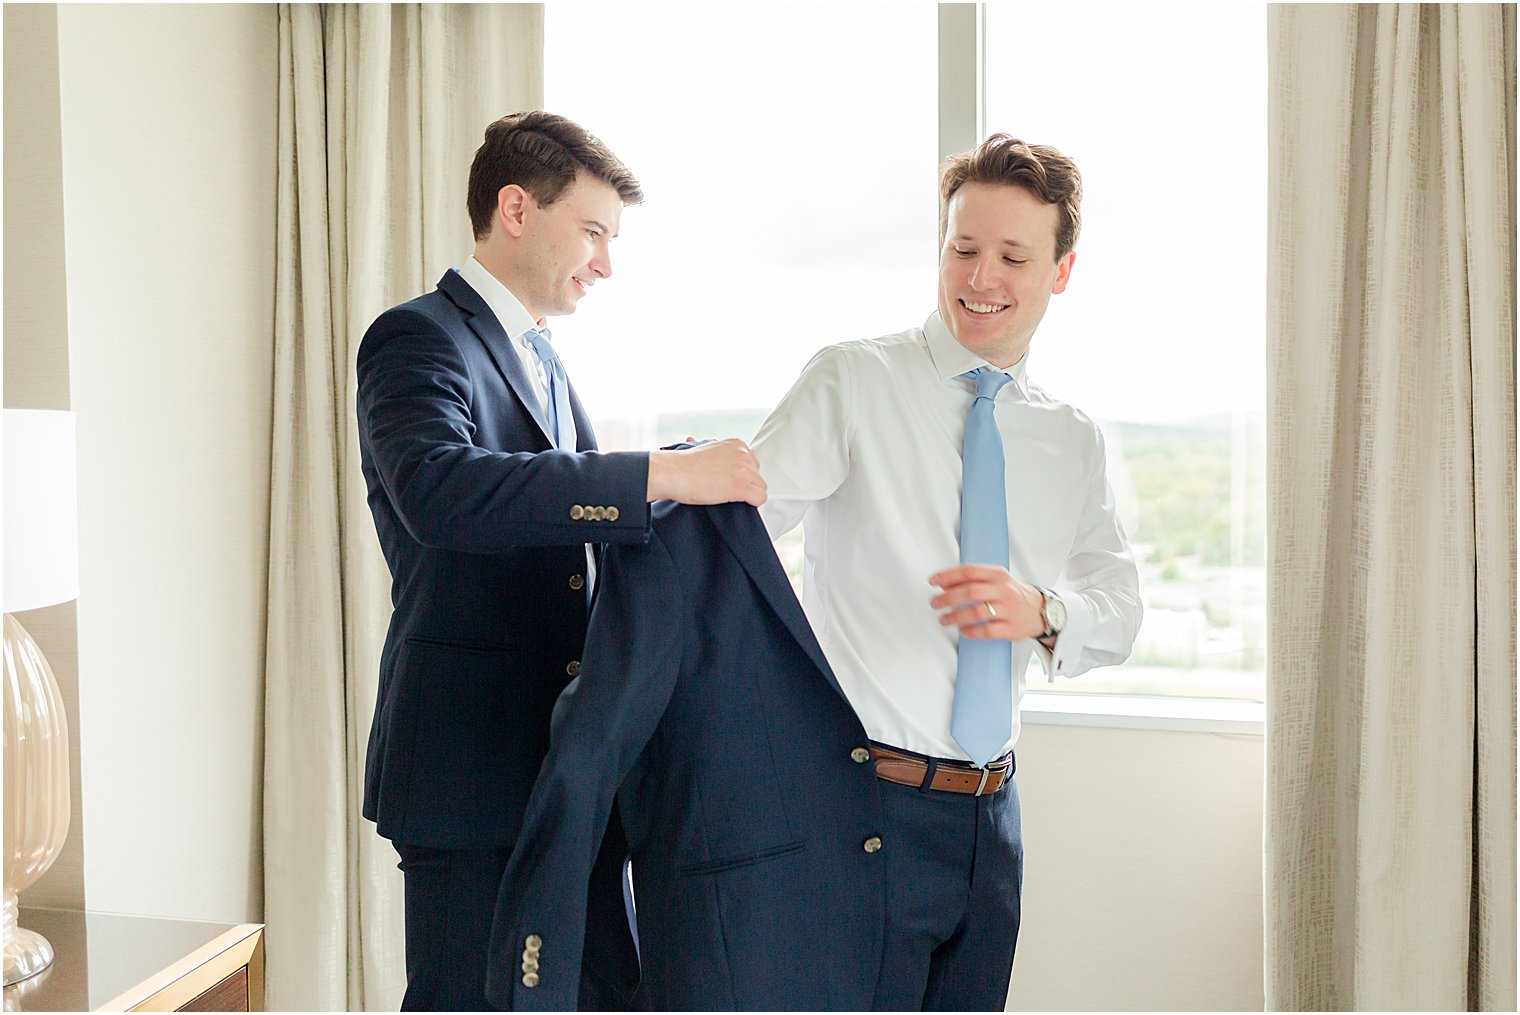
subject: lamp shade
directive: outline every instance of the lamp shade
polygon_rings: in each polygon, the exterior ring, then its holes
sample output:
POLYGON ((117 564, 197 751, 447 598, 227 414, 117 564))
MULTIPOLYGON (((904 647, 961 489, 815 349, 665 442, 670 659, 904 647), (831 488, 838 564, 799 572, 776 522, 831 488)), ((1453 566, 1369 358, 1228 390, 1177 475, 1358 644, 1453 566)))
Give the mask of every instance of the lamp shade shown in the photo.
POLYGON ((78 597, 77 491, 74 412, 65 411, 5 409, 3 415, 4 437, 4 570, 3 611, 13 613, 70 601, 78 597))

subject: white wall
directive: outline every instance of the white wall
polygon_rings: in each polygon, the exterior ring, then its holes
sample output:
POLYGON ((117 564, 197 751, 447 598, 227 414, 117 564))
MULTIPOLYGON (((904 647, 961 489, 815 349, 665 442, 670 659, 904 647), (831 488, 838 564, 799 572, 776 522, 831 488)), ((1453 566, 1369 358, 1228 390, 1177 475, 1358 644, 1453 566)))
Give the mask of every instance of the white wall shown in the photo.
POLYGON ((1025 722, 1017 749, 1026 861, 1021 927, 1008 1010, 1262 1010, 1264 1005, 1262 908, 1263 736, 1036 725, 1025 722))
MULTIPOLYGON (((81 821, 71 830, 83 848, 82 897, 90 909, 220 920, 256 919, 261 913, 261 727, 272 387, 278 11, 263 5, 57 6, 56 51, 68 401, 78 416, 81 592, 77 605, 78 709, 72 716, 79 755, 81 821)), ((7 44, 49 46, 45 25, 17 22, 7 8, 7 44), (33 33, 28 41, 12 39, 15 24, 33 33)), ((7 236, 7 342, 49 340, 10 334, 14 277, 7 236)), ((24 359, 7 353, 7 405, 28 379, 10 375, 24 359)), ((7 62, 7 130, 15 110, 7 62)))

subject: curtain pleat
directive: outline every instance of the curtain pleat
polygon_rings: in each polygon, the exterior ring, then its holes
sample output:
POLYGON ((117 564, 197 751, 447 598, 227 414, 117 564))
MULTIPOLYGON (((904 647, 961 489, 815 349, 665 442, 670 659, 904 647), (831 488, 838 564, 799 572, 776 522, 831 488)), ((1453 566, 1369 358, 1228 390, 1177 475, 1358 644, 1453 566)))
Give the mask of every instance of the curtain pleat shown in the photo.
POLYGON ((1267 848, 1267 1001, 1272 1010, 1513 1008, 1515 995, 1514 270, 1514 17, 1512 5, 1276 5, 1270 8, 1269 459, 1270 494, 1267 848))
POLYGON ((1468 364, 1474 406, 1473 433, 1474 508, 1477 601, 1473 797, 1474 843, 1470 935, 1476 945, 1469 973, 1468 1008, 1502 1012, 1516 1008, 1516 768, 1516 467, 1514 299, 1516 232, 1516 94, 1515 5, 1453 5, 1442 9, 1443 25, 1461 68, 1452 120, 1462 123, 1495 125, 1501 136, 1491 144, 1465 148, 1459 194, 1466 218, 1469 310, 1474 339, 1468 364), (1508 289, 1509 299, 1479 298, 1508 289))
POLYGON ((468 257, 473 245, 465 202, 467 168, 487 123, 507 113, 542 106, 542 5, 281 5, 275 417, 265 727, 265 889, 267 1004, 271 1010, 395 1010, 405 986, 403 907, 396 853, 360 815, 365 749, 376 697, 379 657, 390 613, 389 578, 366 503, 357 442, 354 359, 365 328, 385 308, 430 290, 445 270, 468 257))

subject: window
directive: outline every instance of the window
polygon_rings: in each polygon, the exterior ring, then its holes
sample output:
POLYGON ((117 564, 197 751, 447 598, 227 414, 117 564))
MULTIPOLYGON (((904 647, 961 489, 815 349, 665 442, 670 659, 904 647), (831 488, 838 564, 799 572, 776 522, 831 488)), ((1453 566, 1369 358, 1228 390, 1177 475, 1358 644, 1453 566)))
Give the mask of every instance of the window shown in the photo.
POLYGON ((1264 409, 1266 229, 1266 33, 1264 5, 988 5, 985 16, 983 105, 987 130, 1059 147, 1076 161, 1084 176, 1083 223, 1070 289, 1054 299, 1031 348, 1030 376, 1051 393, 1090 412, 1106 432, 1111 479, 1140 568, 1146 617, 1130 661, 1059 685, 1059 690, 1259 699, 1263 692, 1265 637, 1264 409))
POLYGON ((920 323, 933 307, 937 239, 935 10, 919 4, 872 8, 869 18, 855 5, 546 5, 546 107, 578 121, 606 142, 641 180, 646 203, 625 210, 620 238, 612 243, 614 274, 554 329, 604 446, 641 447, 691 434, 751 437, 818 347, 898 330, 920 323))
MULTIPOLYGON (((818 347, 916 326, 934 308, 937 252, 938 12, 923 4, 701 5, 546 5, 546 107, 581 122, 608 143, 645 185, 646 205, 627 209, 613 251, 614 276, 555 325, 557 344, 607 448, 648 448, 690 435, 751 437, 818 347)), ((1260 8, 992 6, 985 12, 985 127, 1056 145, 1078 160, 1086 181, 1083 230, 1071 289, 1054 300, 1032 348, 1031 379, 1098 418, 1108 438, 1111 476, 1141 565, 1147 618, 1131 662, 1058 685, 1060 690, 1260 698, 1264 635, 1262 420, 1263 416, 1265 15, 1260 8)), ((777 548, 791 572, 800 573, 801 541, 796 531, 777 548)))

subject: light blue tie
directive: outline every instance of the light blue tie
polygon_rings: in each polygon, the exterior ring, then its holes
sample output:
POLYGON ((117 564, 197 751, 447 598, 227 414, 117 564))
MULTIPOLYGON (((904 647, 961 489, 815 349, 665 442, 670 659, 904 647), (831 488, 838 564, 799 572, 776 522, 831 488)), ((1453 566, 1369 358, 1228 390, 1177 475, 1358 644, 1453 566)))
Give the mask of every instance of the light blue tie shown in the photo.
MULTIPOLYGON (((960 561, 1008 568, 1010 560, 1003 444, 994 417, 995 396, 1011 376, 983 366, 964 375, 975 379, 978 391, 968 414, 964 435, 960 543, 960 561)), ((1012 643, 1004 639, 975 640, 962 637, 959 642, 957 677, 950 733, 976 765, 984 765, 997 756, 1011 734, 1012 696, 1012 643)))
MULTIPOLYGON (((552 345, 548 328, 534 328, 526 332, 525 336, 544 365, 548 381, 549 403, 547 407, 550 427, 554 434, 555 447, 560 450, 575 451, 575 436, 568 392, 568 380, 562 364, 552 345)), ((591 601, 592 587, 588 581, 585 591, 588 609, 591 601)), ((591 566, 588 553, 588 575, 591 566)))
POLYGON ((544 365, 548 381, 548 416, 556 448, 572 452, 576 450, 573 418, 569 402, 569 389, 567 377, 562 364, 550 341, 548 328, 535 328, 528 331, 525 336, 544 365))

